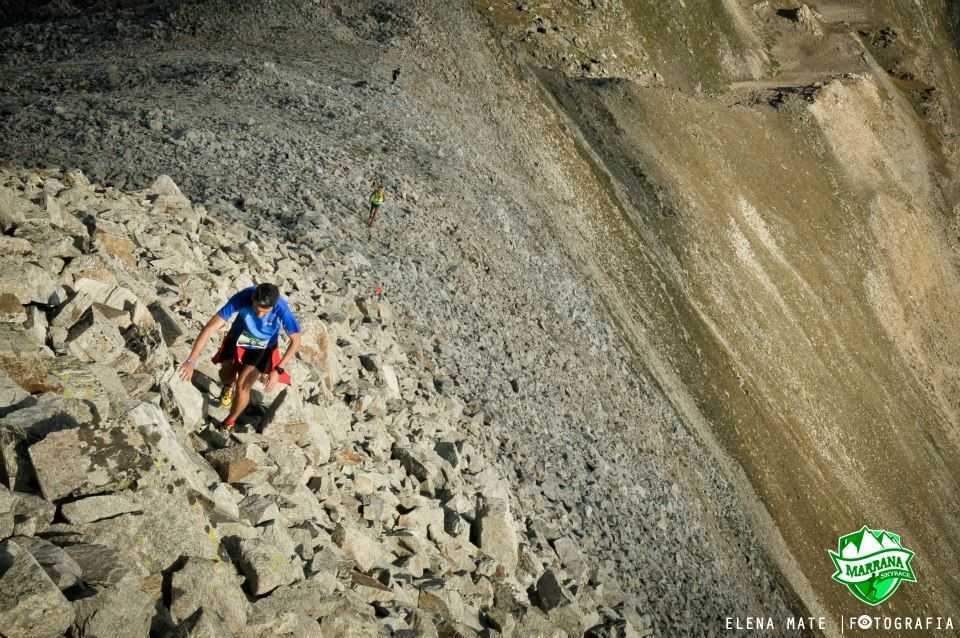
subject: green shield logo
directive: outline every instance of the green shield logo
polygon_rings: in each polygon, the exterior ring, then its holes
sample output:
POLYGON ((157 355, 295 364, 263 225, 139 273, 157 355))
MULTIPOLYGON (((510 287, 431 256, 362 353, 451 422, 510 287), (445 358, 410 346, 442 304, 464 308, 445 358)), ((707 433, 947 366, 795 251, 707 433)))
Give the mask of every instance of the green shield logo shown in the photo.
POLYGON ((917 582, 910 563, 915 553, 902 546, 900 536, 889 531, 863 526, 860 530, 840 537, 837 544, 837 551, 827 550, 837 570, 832 577, 835 581, 845 584, 855 597, 865 603, 875 606, 885 601, 895 593, 903 581, 917 582))

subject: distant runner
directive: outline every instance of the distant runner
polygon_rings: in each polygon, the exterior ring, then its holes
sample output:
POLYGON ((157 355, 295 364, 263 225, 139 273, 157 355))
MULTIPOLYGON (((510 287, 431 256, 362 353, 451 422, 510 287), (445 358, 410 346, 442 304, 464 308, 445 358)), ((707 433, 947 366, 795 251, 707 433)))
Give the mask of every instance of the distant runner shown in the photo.
POLYGON ((380 207, 383 203, 386 197, 386 193, 383 185, 378 185, 371 195, 370 198, 370 215, 367 223, 368 227, 372 226, 380 207))
POLYGON ((228 301, 207 323, 199 335, 189 357, 182 363, 180 377, 187 382, 192 378, 197 360, 209 339, 236 313, 236 318, 213 360, 220 365, 220 377, 223 387, 219 402, 222 407, 231 409, 223 424, 228 430, 234 427, 239 416, 248 405, 251 390, 258 379, 263 381, 267 392, 272 391, 278 383, 291 384, 291 379, 285 369, 301 346, 301 329, 286 300, 280 296, 278 287, 267 282, 243 290, 233 295, 228 301), (277 350, 279 335, 281 328, 288 334, 291 343, 282 357, 277 350))

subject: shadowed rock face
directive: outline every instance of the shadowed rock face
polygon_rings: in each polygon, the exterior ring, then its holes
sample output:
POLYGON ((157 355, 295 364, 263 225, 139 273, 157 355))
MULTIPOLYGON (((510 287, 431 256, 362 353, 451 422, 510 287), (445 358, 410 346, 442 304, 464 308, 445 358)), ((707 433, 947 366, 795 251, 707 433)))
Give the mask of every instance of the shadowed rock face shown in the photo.
POLYGON ((96 13, 133 11, 142 12, 159 9, 170 10, 181 4, 181 0, 168 1, 164 0, 7 0, 0 9, 0 25, 35 20, 48 20, 72 18, 96 13))

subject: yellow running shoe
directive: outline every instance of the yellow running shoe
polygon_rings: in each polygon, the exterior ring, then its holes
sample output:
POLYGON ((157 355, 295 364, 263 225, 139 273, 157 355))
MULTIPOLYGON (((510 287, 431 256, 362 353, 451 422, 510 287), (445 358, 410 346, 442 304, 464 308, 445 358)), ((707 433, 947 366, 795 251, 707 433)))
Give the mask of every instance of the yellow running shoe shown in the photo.
POLYGON ((223 408, 228 409, 232 406, 234 394, 234 389, 232 384, 223 389, 220 396, 219 401, 219 405, 223 408))

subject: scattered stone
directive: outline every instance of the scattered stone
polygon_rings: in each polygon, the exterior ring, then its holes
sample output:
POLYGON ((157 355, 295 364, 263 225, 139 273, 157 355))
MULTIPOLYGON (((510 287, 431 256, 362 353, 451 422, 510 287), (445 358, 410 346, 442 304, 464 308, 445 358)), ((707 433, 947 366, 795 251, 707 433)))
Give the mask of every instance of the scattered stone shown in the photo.
POLYGON ((537 582, 536 587, 538 607, 544 611, 548 612, 558 607, 571 604, 572 598, 562 586, 553 570, 546 570, 537 582))
POLYGON ((276 520, 279 515, 279 509, 274 498, 266 496, 251 494, 242 500, 238 505, 241 517, 249 522, 252 526, 258 526, 268 522, 276 520))
POLYGON ((240 443, 219 450, 215 450, 206 454, 206 459, 216 470, 223 481, 230 483, 236 483, 247 477, 255 471, 260 463, 266 458, 259 446, 251 443, 240 443))
POLYGON ((383 547, 367 534, 367 532, 358 528, 349 528, 343 525, 338 525, 332 536, 333 541, 343 552, 347 556, 353 560, 361 571, 367 572, 383 563, 386 557, 383 547))

